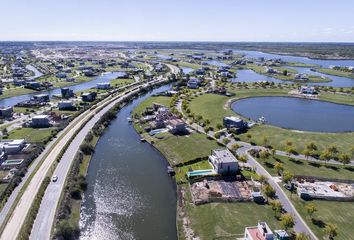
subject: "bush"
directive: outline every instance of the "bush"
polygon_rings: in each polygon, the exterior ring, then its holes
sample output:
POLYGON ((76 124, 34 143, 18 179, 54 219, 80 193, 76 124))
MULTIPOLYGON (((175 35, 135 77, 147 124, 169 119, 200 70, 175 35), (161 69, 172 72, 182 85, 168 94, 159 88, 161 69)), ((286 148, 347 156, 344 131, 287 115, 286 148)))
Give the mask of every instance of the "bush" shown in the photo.
POLYGON ((84 143, 80 146, 80 150, 86 155, 89 155, 93 153, 94 151, 94 147, 89 143, 86 142, 84 143))

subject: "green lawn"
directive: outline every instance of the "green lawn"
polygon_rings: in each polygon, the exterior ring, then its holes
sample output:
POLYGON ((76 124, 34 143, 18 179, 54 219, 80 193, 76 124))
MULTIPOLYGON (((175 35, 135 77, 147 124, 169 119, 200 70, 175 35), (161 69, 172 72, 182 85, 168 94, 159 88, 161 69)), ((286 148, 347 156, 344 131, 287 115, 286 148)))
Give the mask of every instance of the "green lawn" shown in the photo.
POLYGON ((133 114, 137 113, 140 114, 147 108, 145 107, 150 107, 154 104, 152 103, 158 103, 167 106, 169 106, 171 99, 170 97, 160 96, 154 97, 154 96, 147 99, 141 103, 135 108, 134 109, 132 113, 133 114))
POLYGON ((197 206, 190 205, 187 207, 189 216, 191 221, 191 225, 196 234, 203 240, 220 239, 236 239, 236 237, 242 237, 244 233, 244 228, 250 226, 256 226, 259 221, 266 221, 271 229, 280 229, 279 223, 274 216, 273 210, 268 205, 258 205, 255 203, 211 203, 208 204, 197 206))
POLYGON ((340 152, 345 152, 349 153, 350 148, 354 146, 354 132, 348 133, 327 133, 305 132, 293 130, 289 130, 276 127, 268 125, 260 125, 251 128, 246 132, 237 136, 243 141, 250 142, 246 135, 251 134, 251 141, 258 145, 262 145, 262 139, 265 135, 268 139, 269 145, 278 150, 285 150, 287 145, 286 144, 287 141, 291 141, 293 143, 292 145, 296 151, 301 153, 304 149, 306 144, 313 142, 318 146, 319 152, 326 148, 331 144, 335 144, 340 152))
MULTIPOLYGON (((300 214, 304 219, 315 234, 317 236, 321 239, 325 239, 326 235, 324 231, 324 225, 330 223, 335 224, 338 228, 338 235, 334 240, 343 240, 352 239, 353 233, 353 222, 354 206, 353 202, 324 201, 322 200, 305 201, 301 199, 296 195, 292 195, 290 199, 291 199, 296 208, 300 214), (321 224, 314 224, 310 217, 307 213, 305 209, 305 205, 309 203, 314 203, 318 211, 312 216, 321 224)), ((288 195, 290 196, 289 192, 287 191, 288 195)))
POLYGON ((317 67, 320 65, 314 64, 310 64, 298 62, 288 62, 287 61, 286 66, 301 67, 317 67))
POLYGON ((51 135, 51 130, 52 132, 53 128, 33 129, 35 128, 18 128, 20 129, 15 129, 9 132, 8 140, 9 139, 23 139, 23 138, 30 142, 44 142, 44 141, 49 139, 51 135))
POLYGON ((331 75, 337 76, 350 78, 354 78, 354 73, 347 72, 333 69, 325 68, 316 68, 316 71, 319 72, 331 75))
MULTIPOLYGON (((177 62, 178 66, 183 67, 188 67, 194 69, 198 69, 202 67, 202 65, 197 64, 193 63, 183 62, 178 62, 178 64, 177 62)), ((175 62, 174 64, 176 64, 175 62)))
POLYGON ((36 91, 29 89, 28 89, 21 87, 15 87, 17 88, 13 88, 4 90, 2 95, 0 95, 0 99, 12 97, 26 94, 36 92, 36 91))
POLYGON ((165 134, 165 137, 163 139, 155 141, 154 146, 161 151, 164 156, 168 159, 170 163, 174 164, 189 161, 199 157, 209 156, 213 149, 221 148, 215 140, 208 140, 205 134, 196 133, 192 133, 192 134, 184 136, 175 136, 171 134, 165 134))
POLYGON ((110 81, 111 86, 118 87, 124 86, 132 83, 136 81, 132 79, 120 79, 118 78, 110 81))
POLYGON ((175 177, 177 182, 185 182, 187 181, 186 174, 188 171, 193 170, 191 171, 205 169, 210 169, 212 168, 208 160, 203 160, 198 162, 190 164, 180 167, 176 167, 175 169, 176 173, 175 177))
POLYGON ((277 174, 274 168, 274 164, 278 161, 282 163, 285 169, 296 175, 314 176, 319 177, 323 177, 337 179, 354 179, 354 167, 348 166, 311 162, 304 160, 298 160, 292 161, 287 157, 282 156, 278 156, 272 157, 272 156, 266 159, 257 159, 266 169, 270 174, 276 176, 277 174))

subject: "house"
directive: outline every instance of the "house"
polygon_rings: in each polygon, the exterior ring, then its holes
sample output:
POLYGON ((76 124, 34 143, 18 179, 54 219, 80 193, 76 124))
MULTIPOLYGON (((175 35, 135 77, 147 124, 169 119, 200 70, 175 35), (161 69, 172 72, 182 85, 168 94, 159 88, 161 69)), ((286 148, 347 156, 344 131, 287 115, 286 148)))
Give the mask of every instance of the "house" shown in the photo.
POLYGON ((25 139, 14 139, 12 140, 1 140, 0 143, 0 150, 5 152, 7 154, 16 154, 18 153, 25 147, 26 143, 25 139))
POLYGON ((185 122, 180 119, 170 119, 172 120, 167 120, 167 127, 172 134, 181 134, 186 132, 186 126, 185 122))
POLYGON ((295 76, 295 80, 301 80, 305 81, 309 80, 308 76, 305 74, 296 74, 295 76))
POLYGON ((205 69, 204 68, 200 68, 196 70, 195 69, 195 73, 198 75, 204 75, 205 73, 205 69))
POLYGON ((106 83, 97 83, 96 88, 99 89, 110 89, 110 87, 111 87, 109 82, 104 82, 106 83))
POLYGON ((83 70, 84 75, 87 77, 91 77, 95 76, 95 74, 92 70, 86 69, 87 70, 83 70))
POLYGON ((200 81, 199 80, 195 78, 191 78, 187 83, 187 87, 192 89, 196 89, 199 88, 200 81))
POLYGON ((250 227, 246 227, 245 229, 244 236, 244 240, 273 240, 274 238, 273 232, 272 231, 269 227, 266 222, 258 222, 258 225, 256 226, 250 227))
POLYGON ((69 98, 74 97, 74 93, 72 89, 66 88, 61 88, 61 94, 63 98, 69 98))
POLYGON ((238 170, 238 162, 235 156, 227 149, 217 149, 212 151, 212 155, 209 156, 209 161, 218 174, 228 175, 229 174, 236 173, 238 170))
POLYGON ((303 94, 309 94, 314 95, 312 94, 317 94, 317 93, 314 87, 306 86, 301 86, 300 89, 300 93, 303 94))
POLYGON ((0 117, 4 118, 9 117, 11 117, 13 112, 13 107, 0 107, 0 117))
POLYGON ((228 117, 224 117, 223 122, 224 126, 228 128, 236 128, 241 129, 247 126, 246 125, 246 124, 241 118, 233 116, 226 116, 228 117))
POLYGON ((276 73, 276 70, 272 69, 274 68, 269 67, 265 67, 265 72, 268 73, 276 73))
POLYGON ((50 127, 49 118, 49 116, 47 115, 37 115, 32 118, 32 121, 31 126, 34 128, 45 128, 50 127))
POLYGON ((72 101, 60 101, 59 103, 58 101, 58 106, 59 110, 69 110, 74 109, 74 106, 72 101))
POLYGON ((87 102, 91 102, 95 100, 97 95, 97 93, 95 92, 85 92, 87 93, 82 93, 81 98, 82 96, 82 101, 87 102))
POLYGON ((27 88, 34 89, 36 90, 41 88, 41 84, 39 82, 35 82, 31 81, 33 82, 27 82, 26 85, 27 88))
POLYGON ((50 98, 49 100, 49 95, 47 94, 36 94, 38 95, 34 95, 32 98, 32 100, 39 102, 49 102, 50 98))
POLYGON ((56 76, 58 78, 66 78, 67 77, 66 73, 60 72, 61 73, 57 73, 56 76))

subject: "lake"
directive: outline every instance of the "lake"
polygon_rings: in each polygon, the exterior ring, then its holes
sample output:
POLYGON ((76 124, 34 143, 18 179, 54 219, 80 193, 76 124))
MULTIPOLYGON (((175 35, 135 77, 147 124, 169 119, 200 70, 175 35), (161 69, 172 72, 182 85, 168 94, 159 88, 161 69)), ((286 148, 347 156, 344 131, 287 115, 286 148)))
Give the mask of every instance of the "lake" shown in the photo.
POLYGON ((233 111, 241 115, 256 121, 259 117, 263 116, 267 119, 267 124, 285 128, 304 131, 327 132, 343 132, 354 131, 354 107, 352 106, 332 103, 328 102, 290 97, 254 97, 252 98, 247 98, 236 101, 231 105, 233 111))

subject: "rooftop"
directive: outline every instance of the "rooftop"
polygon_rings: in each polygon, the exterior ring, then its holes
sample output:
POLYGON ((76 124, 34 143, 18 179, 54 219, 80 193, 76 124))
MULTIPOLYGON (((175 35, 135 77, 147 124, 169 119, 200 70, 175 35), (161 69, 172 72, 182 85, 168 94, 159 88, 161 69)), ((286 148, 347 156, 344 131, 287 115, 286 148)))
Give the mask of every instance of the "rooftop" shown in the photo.
POLYGON ((222 163, 231 162, 237 162, 237 160, 233 154, 227 149, 215 149, 217 150, 213 150, 213 155, 217 157, 219 162, 224 162, 222 163))

